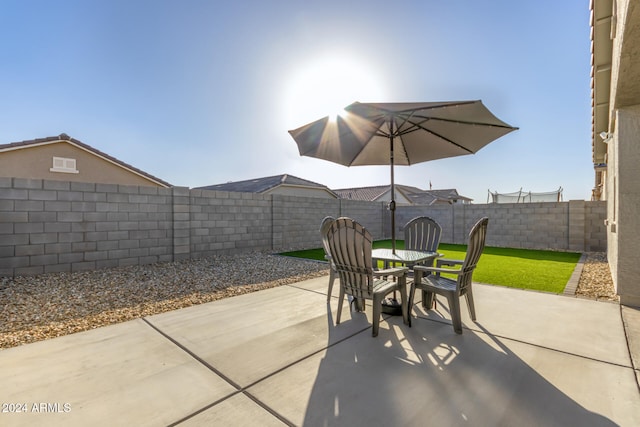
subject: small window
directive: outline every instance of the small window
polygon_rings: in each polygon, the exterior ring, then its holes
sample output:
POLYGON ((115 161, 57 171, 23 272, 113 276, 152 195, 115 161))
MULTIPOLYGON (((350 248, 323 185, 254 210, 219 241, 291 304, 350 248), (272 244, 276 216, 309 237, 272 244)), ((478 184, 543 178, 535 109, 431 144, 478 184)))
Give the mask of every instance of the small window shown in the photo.
POLYGON ((53 157, 53 167, 49 169, 51 172, 70 173, 80 173, 76 168, 76 159, 56 157, 53 157))

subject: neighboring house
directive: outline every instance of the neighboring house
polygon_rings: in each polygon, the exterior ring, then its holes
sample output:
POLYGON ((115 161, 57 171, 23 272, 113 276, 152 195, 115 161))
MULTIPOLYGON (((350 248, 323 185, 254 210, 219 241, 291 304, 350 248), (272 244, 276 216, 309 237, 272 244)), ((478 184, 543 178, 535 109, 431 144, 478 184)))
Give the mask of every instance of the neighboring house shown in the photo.
MULTIPOLYGON (((470 203, 472 199, 459 195, 456 189, 436 190, 423 190, 416 187, 401 185, 395 185, 395 199, 397 204, 424 205, 443 204, 466 203, 470 203)), ((390 202, 391 198, 391 188, 389 184, 382 186, 362 187, 333 190, 340 198, 354 200, 390 202)))
POLYGON ((0 145, 0 177, 6 177, 81 182, 163 187, 168 188, 172 185, 75 139, 63 133, 58 136, 29 140, 0 145))
MULTIPOLYGON (((391 201, 391 189, 390 185, 385 185, 381 186, 359 187, 354 188, 336 189, 332 190, 342 199, 369 201, 374 201, 387 202, 391 201)), ((395 199, 397 204, 411 204, 413 203, 409 197, 409 194, 422 190, 417 188, 400 185, 395 185, 395 199)))
POLYGON ((445 189, 441 190, 425 190, 422 194, 418 193, 415 194, 415 203, 423 204, 440 204, 444 203, 455 204, 470 204, 473 199, 458 194, 457 189, 445 189), (430 199, 433 201, 425 203, 430 199), (424 199, 424 202, 420 201, 424 199))
POLYGON ((200 187, 195 187, 198 189, 223 191, 234 192, 245 192, 265 194, 273 194, 308 197, 333 198, 337 198, 337 195, 327 187, 321 184, 306 180, 287 174, 254 179, 200 187))
POLYGON ((593 199, 607 201, 607 255, 613 281, 622 304, 640 307, 640 264, 637 259, 640 249, 640 150, 638 139, 640 132, 640 6, 636 0, 591 0, 591 35, 592 57, 591 63, 592 89, 592 145, 595 174, 595 186, 593 190, 593 199))

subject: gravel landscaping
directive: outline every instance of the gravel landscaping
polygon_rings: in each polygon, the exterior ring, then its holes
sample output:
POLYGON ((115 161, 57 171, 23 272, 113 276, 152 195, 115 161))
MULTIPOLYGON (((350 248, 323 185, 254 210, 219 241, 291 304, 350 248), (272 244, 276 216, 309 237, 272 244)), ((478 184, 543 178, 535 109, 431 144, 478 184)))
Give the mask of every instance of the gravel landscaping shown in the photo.
MULTIPOLYGON (((151 315, 295 282, 328 274, 327 264, 318 262, 263 253, 251 253, 238 255, 219 256, 196 260, 70 273, 61 273, 0 279, 0 349, 83 331, 151 315)), ((605 255, 600 253, 589 253, 575 295, 601 300, 617 301, 605 255)))
POLYGON ((619 298, 615 293, 614 287, 609 267, 605 253, 587 253, 587 255, 576 291, 577 296, 607 301, 613 301, 618 302, 619 298))
POLYGON ((83 331, 246 293, 297 282, 305 279, 328 274, 327 264, 318 262, 262 253, 250 253, 237 255, 219 256, 195 260, 124 267, 83 272, 49 274, 0 279, 0 349, 83 331))

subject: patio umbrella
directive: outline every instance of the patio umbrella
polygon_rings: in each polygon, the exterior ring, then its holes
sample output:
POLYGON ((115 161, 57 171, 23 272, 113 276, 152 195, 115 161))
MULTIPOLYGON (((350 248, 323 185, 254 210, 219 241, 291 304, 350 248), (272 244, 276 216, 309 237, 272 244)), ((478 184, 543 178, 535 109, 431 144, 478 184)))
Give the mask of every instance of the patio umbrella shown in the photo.
POLYGON ((516 129, 494 116, 479 100, 471 101, 404 103, 353 103, 345 108, 345 113, 333 120, 328 116, 289 132, 298 145, 300 155, 318 158, 347 166, 366 165, 390 165, 391 177, 391 200, 389 206, 391 211, 392 247, 395 254, 395 198, 394 165, 410 165, 427 161, 475 153, 494 140, 516 129))

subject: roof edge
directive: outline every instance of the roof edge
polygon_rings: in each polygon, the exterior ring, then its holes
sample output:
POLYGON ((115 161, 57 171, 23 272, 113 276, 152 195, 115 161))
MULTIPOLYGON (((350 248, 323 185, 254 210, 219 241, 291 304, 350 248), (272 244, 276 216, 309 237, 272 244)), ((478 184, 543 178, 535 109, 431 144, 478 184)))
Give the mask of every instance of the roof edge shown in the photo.
POLYGON ((101 151, 77 139, 71 137, 65 133, 61 133, 60 135, 21 141, 7 144, 0 144, 0 152, 9 151, 62 142, 66 142, 71 144, 100 158, 118 166, 154 183, 168 188, 173 186, 171 184, 146 172, 101 151))

